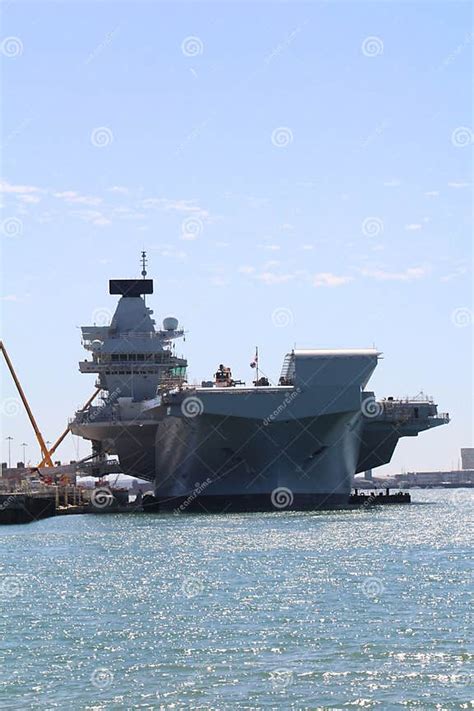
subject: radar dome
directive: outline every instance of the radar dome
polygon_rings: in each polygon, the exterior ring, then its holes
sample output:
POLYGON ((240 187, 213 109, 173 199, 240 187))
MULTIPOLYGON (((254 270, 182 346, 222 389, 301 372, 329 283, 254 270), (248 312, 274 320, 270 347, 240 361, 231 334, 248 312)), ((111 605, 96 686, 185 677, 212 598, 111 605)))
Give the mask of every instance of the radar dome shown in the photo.
POLYGON ((174 317, 168 317, 163 320, 163 326, 164 330, 171 331, 177 330, 178 326, 178 321, 179 320, 174 317))
POLYGON ((103 342, 99 340, 93 340, 91 344, 91 345, 94 350, 98 350, 102 348, 103 344, 103 342))

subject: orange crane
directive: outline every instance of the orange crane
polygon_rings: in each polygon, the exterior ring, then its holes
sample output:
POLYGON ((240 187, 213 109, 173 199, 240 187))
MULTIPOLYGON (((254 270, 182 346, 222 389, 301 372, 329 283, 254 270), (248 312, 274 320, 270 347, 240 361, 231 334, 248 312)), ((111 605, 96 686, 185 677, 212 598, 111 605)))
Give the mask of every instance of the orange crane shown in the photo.
MULTIPOLYGON (((54 466, 51 456, 67 435, 69 431, 69 425, 57 440, 49 451, 34 417, 24 392, 15 371, 6 349, 2 341, 0 341, 0 347, 21 399, 25 408, 39 444, 43 459, 37 468, 45 466, 52 467, 54 466)), ((97 388, 93 395, 89 399, 83 407, 81 411, 85 410, 92 402, 99 393, 101 389, 97 388)))
POLYGON ((0 342, 0 349, 4 356, 6 362, 16 386, 33 428, 37 439, 45 462, 47 466, 54 466, 49 452, 32 412, 20 383, 14 369, 2 340, 0 342))
MULTIPOLYGON (((53 445, 49 451, 49 455, 52 455, 68 434, 70 430, 69 425, 63 432, 53 445)), ((80 412, 85 411, 97 396, 101 390, 101 388, 97 388, 93 394, 79 411, 80 412)), ((46 462, 46 458, 44 456, 43 458, 38 466, 38 468, 45 466, 46 462)))

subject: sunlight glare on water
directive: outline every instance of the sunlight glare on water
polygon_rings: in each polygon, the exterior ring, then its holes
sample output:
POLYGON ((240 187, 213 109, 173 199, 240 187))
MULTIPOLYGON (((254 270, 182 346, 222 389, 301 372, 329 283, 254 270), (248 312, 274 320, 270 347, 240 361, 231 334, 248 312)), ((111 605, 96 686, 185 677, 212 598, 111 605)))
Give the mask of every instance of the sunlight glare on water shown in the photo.
POLYGON ((415 504, 346 512, 249 514, 220 516, 117 514, 59 517, 27 525, 1 528, 0 591, 1 616, 0 653, 0 708, 95 709, 130 708, 153 709, 216 709, 417 708, 471 708, 472 631, 469 624, 471 518, 474 490, 411 491, 415 504))

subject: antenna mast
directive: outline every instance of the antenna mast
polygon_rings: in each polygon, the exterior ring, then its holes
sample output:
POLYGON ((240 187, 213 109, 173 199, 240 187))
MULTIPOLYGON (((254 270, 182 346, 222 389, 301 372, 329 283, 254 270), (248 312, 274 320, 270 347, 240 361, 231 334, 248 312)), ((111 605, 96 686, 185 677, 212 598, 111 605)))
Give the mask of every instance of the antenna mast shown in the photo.
POLYGON ((145 279, 147 275, 147 271, 146 268, 147 264, 147 260, 146 251, 142 251, 141 254, 141 261, 142 267, 141 276, 145 279))
MULTIPOLYGON (((147 264, 147 260, 146 251, 142 251, 141 254, 141 262, 142 268, 141 275, 143 279, 145 279, 147 275, 147 268, 146 270, 147 264)), ((146 305, 146 298, 144 294, 143 298, 146 305)))

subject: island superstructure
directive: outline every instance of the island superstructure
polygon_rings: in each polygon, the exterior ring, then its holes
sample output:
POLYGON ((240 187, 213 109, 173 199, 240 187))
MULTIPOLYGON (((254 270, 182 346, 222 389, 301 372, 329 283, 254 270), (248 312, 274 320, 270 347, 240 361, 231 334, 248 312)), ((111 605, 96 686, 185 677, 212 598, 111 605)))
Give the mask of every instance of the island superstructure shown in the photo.
POLYGON ((153 482, 156 507, 164 511, 212 511, 217 512, 331 508, 346 506, 355 474, 388 463, 400 437, 411 436, 449 422, 449 415, 439 415, 432 399, 377 400, 367 386, 381 354, 375 349, 293 350, 285 356, 278 385, 271 385, 266 378, 257 379, 250 388, 232 379, 231 370, 221 364, 214 378, 194 387, 186 383, 187 360, 175 354, 173 342, 185 334, 174 317, 166 317, 158 330, 144 299, 153 293, 152 279, 110 280, 109 292, 120 297, 111 325, 82 327, 83 344, 93 357, 80 363, 81 373, 96 373, 103 396, 102 404, 77 413, 70 425, 71 431, 91 441, 96 458, 117 455, 124 473, 153 482))

